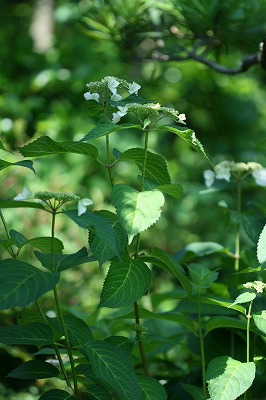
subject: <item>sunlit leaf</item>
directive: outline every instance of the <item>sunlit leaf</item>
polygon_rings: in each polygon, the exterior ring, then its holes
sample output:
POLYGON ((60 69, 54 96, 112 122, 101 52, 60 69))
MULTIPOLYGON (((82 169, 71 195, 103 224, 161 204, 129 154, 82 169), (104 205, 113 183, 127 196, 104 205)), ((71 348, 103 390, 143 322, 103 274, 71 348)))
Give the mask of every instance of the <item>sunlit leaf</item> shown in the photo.
POLYGON ((262 310, 262 311, 252 314, 253 319, 255 324, 257 328, 265 334, 266 334, 266 310, 262 310))
POLYGON ((257 257, 260 264, 264 267, 266 267, 266 225, 265 225, 259 237, 259 240, 257 246, 257 257))

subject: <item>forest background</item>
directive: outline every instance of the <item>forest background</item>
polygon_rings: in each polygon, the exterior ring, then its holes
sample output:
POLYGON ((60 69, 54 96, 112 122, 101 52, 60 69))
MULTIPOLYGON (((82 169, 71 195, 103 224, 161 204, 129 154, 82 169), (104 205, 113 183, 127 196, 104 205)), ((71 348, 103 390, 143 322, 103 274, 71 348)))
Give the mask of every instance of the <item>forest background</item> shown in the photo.
MULTIPOLYGON (((224 160, 260 162, 266 168, 265 144, 266 109, 265 104, 265 55, 260 44, 264 40, 266 25, 266 1, 260 1, 172 0, 160 1, 138 0, 125 1, 119 0, 102 1, 98 0, 66 1, 39 0, 35 1, 1 1, 0 66, 0 125, 1 139, 11 151, 45 134, 58 141, 79 140, 94 126, 95 120, 86 114, 86 103, 83 96, 88 82, 99 80, 108 75, 138 82, 142 87, 142 97, 176 109, 187 116, 187 126, 195 131, 212 162, 216 164, 224 160)), ((181 183, 185 194, 180 205, 169 201, 157 226, 142 236, 147 246, 158 246, 174 255, 192 242, 215 242, 232 249, 234 233, 229 227, 231 215, 223 204, 233 202, 230 191, 206 191, 202 173, 210 166, 184 142, 168 134, 152 136, 153 149, 167 155, 170 172, 174 182, 181 183)), ((27 186, 32 192, 42 190, 73 193, 93 200, 96 209, 104 208, 108 201, 109 187, 105 171, 93 160, 80 162, 81 158, 72 154, 62 155, 59 166, 56 158, 40 158, 35 161, 36 175, 33 179, 29 171, 19 168, 8 169, 1 172, 0 199, 13 198, 27 186)), ((106 270, 94 266, 88 270, 83 267, 67 273, 64 278, 64 298, 67 305, 81 311, 95 309, 106 270), (85 285, 80 284, 81 276, 91 282, 89 296, 85 285)), ((9 226, 29 237, 34 236, 36 215, 19 208, 16 215, 8 209, 5 214, 9 226)), ((248 210, 260 203, 257 234, 261 231, 265 221, 265 189, 250 185, 244 193, 248 210)), ((77 230, 70 231, 62 222, 60 234, 69 252, 86 245, 86 236, 77 235, 77 230)), ((140 146, 141 140, 137 133, 132 131, 122 136, 118 133, 113 136, 120 151, 133 146, 140 146)), ((155 276, 156 293, 161 296, 175 291, 175 282, 162 272, 155 276)), ((125 163, 119 167, 118 173, 123 182, 132 174, 132 166, 125 163)), ((1 357, 13 359, 24 354, 14 354, 5 346, 0 346, 1 357)), ((13 317, 7 311, 0 314, 1 324, 9 324, 13 317)), ((47 236, 48 229, 44 221, 37 227, 39 236, 47 236)), ((3 388, 7 386, 11 397, 14 389, 6 379, 2 378, 3 388)), ((170 309, 171 299, 161 303, 162 310, 170 309)), ((11 368, 1 364, 3 377, 11 368)), ((243 234, 243 241, 251 246, 249 239, 243 234)), ((12 162, 14 155, 10 154, 8 160, 12 162)), ((230 260, 225 260, 229 269, 230 260)), ((49 296, 46 303, 49 309, 49 296)), ((102 146, 99 138, 97 145, 102 146)))

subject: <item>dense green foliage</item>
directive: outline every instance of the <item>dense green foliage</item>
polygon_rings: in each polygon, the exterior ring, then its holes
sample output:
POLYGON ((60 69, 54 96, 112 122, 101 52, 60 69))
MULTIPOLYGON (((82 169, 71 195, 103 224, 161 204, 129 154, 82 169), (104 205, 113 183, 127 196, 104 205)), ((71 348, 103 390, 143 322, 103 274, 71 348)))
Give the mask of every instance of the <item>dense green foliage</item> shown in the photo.
POLYGON ((237 398, 259 400, 265 397, 265 279, 266 239, 264 197, 265 175, 264 134, 266 119, 264 103, 265 51, 260 42, 264 39, 266 3, 262 0, 221 2, 217 0, 165 1, 138 0, 82 1, 75 2, 42 0, 38 2, 11 2, 2 6, 1 61, 0 128, 1 212, 0 310, 0 354, 6 361, 0 372, 0 400, 71 399, 116 400, 233 400, 237 398))

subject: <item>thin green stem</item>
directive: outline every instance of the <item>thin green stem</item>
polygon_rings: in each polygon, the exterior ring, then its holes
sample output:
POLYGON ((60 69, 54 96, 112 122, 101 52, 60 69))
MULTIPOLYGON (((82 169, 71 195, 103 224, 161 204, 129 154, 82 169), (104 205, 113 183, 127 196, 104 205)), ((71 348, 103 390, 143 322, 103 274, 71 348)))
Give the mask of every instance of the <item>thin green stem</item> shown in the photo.
POLYGON ((201 306, 199 302, 198 304, 198 326, 200 345, 201 358, 202 376, 202 382, 203 396, 204 400, 208 399, 207 398, 206 379, 206 370, 205 353, 204 342, 204 338, 202 330, 202 325, 201 310, 201 306))
POLYGON ((110 181, 112 188, 114 185, 114 181, 112 171, 112 167, 110 155, 110 147, 109 136, 107 133, 106 138, 106 147, 107 159, 107 163, 106 167, 107 167, 110 181))
MULTIPOLYGON (((137 329, 136 334, 136 339, 138 343, 140 354, 142 362, 143 369, 146 376, 148 376, 149 375, 147 362, 143 344, 139 331, 137 329)), ((140 325, 139 313, 138 306, 137 302, 134 302, 135 321, 135 322, 137 326, 140 325)))
MULTIPOLYGON (((1 219, 6 233, 7 239, 10 239, 10 237, 6 222, 3 214, 1 208, 0 210, 0 217, 1 219)), ((11 256, 14 258, 18 257, 17 256, 12 246, 11 247, 11 256)))
MULTIPOLYGON (((60 307, 59 297, 58 294, 56 286, 53 290, 56 309, 65 338, 65 342, 68 355, 70 363, 73 381, 74 387, 74 393, 76 394, 78 391, 77 379, 76 374, 74 360, 72 353, 70 344, 68 334, 62 313, 60 307)), ((54 251, 55 226, 56 210, 57 209, 53 208, 52 216, 51 239, 51 269, 53 273, 55 272, 54 251)))
MULTIPOLYGON (((53 344, 53 346, 55 350, 56 355, 59 362, 60 367, 68 387, 72 388, 71 383, 66 371, 61 355, 57 345, 54 341, 53 344)), ((39 304, 37 300, 35 303, 39 313, 44 323, 49 326, 49 325, 44 314, 40 305, 39 304)))
MULTIPOLYGON (((237 229, 235 241, 235 257, 234 270, 237 271, 239 270, 240 249, 240 224, 238 221, 237 225, 237 229)), ((241 182, 239 179, 237 182, 237 213, 240 214, 241 212, 242 192, 241 182)))
MULTIPOLYGON (((249 306, 247 316, 246 314, 247 320, 247 329, 246 333, 247 351, 247 362, 251 361, 250 360, 250 322, 252 317, 251 312, 252 307, 253 303, 253 301, 251 301, 249 306)), ((244 400, 248 399, 247 398, 247 392, 249 391, 246 391, 244 395, 244 400)))

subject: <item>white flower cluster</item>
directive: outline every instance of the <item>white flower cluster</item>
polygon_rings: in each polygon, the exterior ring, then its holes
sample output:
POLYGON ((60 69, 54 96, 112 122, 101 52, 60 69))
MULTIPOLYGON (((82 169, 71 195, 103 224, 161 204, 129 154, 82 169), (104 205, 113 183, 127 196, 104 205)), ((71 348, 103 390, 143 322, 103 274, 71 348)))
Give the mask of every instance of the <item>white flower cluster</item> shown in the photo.
POLYGON ((258 293, 263 293, 263 292, 266 288, 266 284, 260 281, 255 281, 253 282, 248 282, 244 284, 243 283, 243 288, 244 287, 248 289, 252 289, 256 291, 258 293))
POLYGON ((118 86, 124 88, 128 90, 129 94, 138 94, 138 90, 142 87, 135 82, 130 83, 125 80, 120 79, 112 76, 108 76, 97 82, 91 82, 86 85, 90 90, 83 95, 86 100, 93 100, 97 102, 103 102, 110 99, 113 101, 120 101, 123 97, 117 93, 118 86))
POLYGON ((204 176, 205 184, 209 189, 215 181, 215 179, 222 180, 230 181, 232 177, 234 178, 243 180, 246 176, 251 175, 253 176, 257 184, 261 186, 266 186, 266 168, 263 168, 261 164, 254 162, 250 162, 246 163, 240 162, 236 163, 232 161, 222 161, 221 163, 217 164, 213 170, 204 170, 204 176))
POLYGON ((86 212, 86 207, 92 204, 93 204, 92 200, 87 198, 81 199, 80 196, 75 195, 67 193, 48 192, 48 191, 41 192, 37 192, 34 194, 27 188, 23 188, 23 191, 13 198, 17 201, 22 201, 27 200, 31 198, 40 200, 46 204, 49 204, 46 202, 52 199, 53 199, 57 201, 62 204, 61 205, 66 202, 71 201, 79 200, 78 203, 78 216, 79 216, 86 212))

